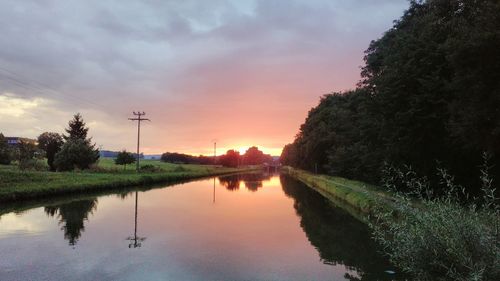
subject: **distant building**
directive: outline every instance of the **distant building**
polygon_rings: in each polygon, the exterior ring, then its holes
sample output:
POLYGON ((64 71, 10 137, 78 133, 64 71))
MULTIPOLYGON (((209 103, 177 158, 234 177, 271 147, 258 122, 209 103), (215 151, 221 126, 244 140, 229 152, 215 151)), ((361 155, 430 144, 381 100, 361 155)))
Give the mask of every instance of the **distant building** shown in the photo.
MULTIPOLYGON (((101 158, 116 158, 119 152, 120 151, 118 151, 100 150, 99 153, 101 158)), ((140 159, 144 159, 145 157, 142 152, 139 156, 140 159)), ((134 155, 135 158, 137 154, 135 153, 131 153, 134 155)))
POLYGON ((37 140, 28 138, 18 137, 5 137, 6 140, 8 145, 15 147, 15 146, 19 145, 19 144, 21 141, 34 144, 35 145, 37 145, 37 140))
POLYGON ((118 152, 116 151, 100 150, 99 153, 100 153, 100 157, 103 158, 116 158, 118 154, 118 152))
POLYGON ((161 155, 144 155, 144 157, 142 158, 149 160, 159 160, 161 159, 161 155))

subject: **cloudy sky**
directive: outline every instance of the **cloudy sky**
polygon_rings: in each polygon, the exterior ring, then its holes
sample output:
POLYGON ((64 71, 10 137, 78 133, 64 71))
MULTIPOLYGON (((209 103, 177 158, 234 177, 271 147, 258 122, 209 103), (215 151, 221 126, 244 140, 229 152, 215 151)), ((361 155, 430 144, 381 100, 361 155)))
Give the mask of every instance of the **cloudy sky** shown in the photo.
POLYGON ((134 150, 136 138, 136 124, 127 120, 134 110, 145 111, 152 122, 143 126, 142 145, 144 153, 159 153, 171 151, 199 154, 211 154, 212 141, 217 140, 221 152, 229 148, 241 149, 255 144, 267 152, 279 155, 283 145, 292 141, 309 109, 317 104, 322 94, 353 88, 358 80, 363 53, 371 40, 379 38, 403 12, 408 5, 406 0, 200 0, 167 1, 153 0, 134 1, 0 0, 0 132, 7 136, 35 137, 45 131, 62 132, 74 113, 81 112, 90 128, 89 133, 100 147, 111 150, 123 149, 134 150))

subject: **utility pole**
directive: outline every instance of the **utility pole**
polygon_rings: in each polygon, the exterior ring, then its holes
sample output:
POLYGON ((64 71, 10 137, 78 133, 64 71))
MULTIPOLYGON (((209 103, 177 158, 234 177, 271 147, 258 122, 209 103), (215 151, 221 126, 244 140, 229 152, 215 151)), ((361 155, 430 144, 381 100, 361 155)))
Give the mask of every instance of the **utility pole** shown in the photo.
POLYGON ((216 164, 216 142, 214 142, 214 167, 216 164))
POLYGON ((144 112, 139 112, 141 111, 135 112, 134 110, 133 114, 134 116, 138 116, 139 117, 132 118, 128 118, 129 120, 134 121, 138 121, 138 125, 137 144, 136 165, 136 169, 138 173, 139 172, 140 166, 139 162, 140 160, 140 136, 140 127, 141 121, 151 121, 151 120, 146 118, 142 118, 140 117, 146 115, 146 113, 144 112))

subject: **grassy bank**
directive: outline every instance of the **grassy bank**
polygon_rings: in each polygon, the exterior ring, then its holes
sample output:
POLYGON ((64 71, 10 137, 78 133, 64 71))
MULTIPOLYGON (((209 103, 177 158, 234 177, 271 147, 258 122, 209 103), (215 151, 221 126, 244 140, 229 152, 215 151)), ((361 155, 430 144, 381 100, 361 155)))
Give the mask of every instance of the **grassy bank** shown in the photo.
POLYGON ((383 202, 388 208, 392 208, 394 200, 390 193, 381 190, 375 186, 358 181, 324 175, 315 174, 305 171, 288 167, 284 167, 282 171, 299 180, 320 193, 332 202, 346 210, 358 219, 365 220, 367 215, 371 214, 379 202, 383 202))
POLYGON ((247 171, 256 168, 226 168, 214 166, 192 165, 181 165, 166 163, 154 160, 145 160, 141 162, 141 166, 146 165, 151 165, 155 167, 154 170, 145 171, 140 173, 136 173, 133 166, 124 170, 122 166, 118 166, 113 163, 111 159, 102 159, 96 168, 88 171, 66 172, 30 171, 19 171, 16 166, 0 166, 0 202, 8 202, 32 199, 56 195, 64 195, 108 189, 115 189, 133 186, 178 181, 199 178, 208 176, 247 171))

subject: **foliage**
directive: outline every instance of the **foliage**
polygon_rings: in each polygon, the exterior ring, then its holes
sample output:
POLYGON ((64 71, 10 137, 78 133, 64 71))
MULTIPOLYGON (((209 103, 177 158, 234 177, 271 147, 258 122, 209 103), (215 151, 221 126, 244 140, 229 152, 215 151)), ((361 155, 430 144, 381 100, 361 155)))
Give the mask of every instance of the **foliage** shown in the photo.
MULTIPOLYGON (((375 237, 384 247, 388 255, 395 264, 420 280, 500 280, 500 206, 492 188, 488 166, 484 165, 481 171, 483 198, 475 198, 472 202, 482 201, 482 203, 470 203, 464 206, 462 201, 464 189, 460 189, 446 171, 441 169, 439 173, 442 177, 442 181, 447 187, 447 192, 442 196, 435 196, 432 192, 428 192, 430 187, 426 179, 418 178, 414 172, 407 173, 401 172, 397 181, 405 187, 397 189, 407 191, 399 193, 394 210, 380 209, 375 213, 376 222, 371 224, 375 237), (413 197, 420 199, 418 207, 412 201, 413 197)), ((394 187, 392 178, 385 181, 391 184, 388 188, 394 187)))
POLYGON ((62 147, 60 151, 55 155, 54 165, 56 166, 59 171, 68 171, 72 170, 76 168, 81 169, 87 169, 94 163, 99 159, 99 152, 90 145, 84 140, 80 139, 69 139, 62 147))
POLYGON ((55 171, 56 169, 54 162, 55 156, 57 152, 59 152, 63 144, 63 139, 61 135, 57 133, 49 132, 45 132, 38 136, 38 147, 44 151, 47 158, 47 162, 51 171, 55 171))
POLYGON ((39 150, 35 144, 31 142, 21 140, 17 145, 16 150, 15 148, 15 153, 17 157, 19 169, 23 170, 30 169, 39 169, 42 167, 37 163, 37 159, 42 157, 43 153, 39 150))
POLYGON ((134 163, 136 160, 133 154, 128 152, 125 150, 122 151, 117 154, 117 156, 115 160, 114 159, 115 164, 120 165, 124 165, 124 169, 126 169, 126 165, 134 163))
MULTIPOLYGON (((78 113, 73 116, 73 119, 69 121, 68 126, 65 130, 67 134, 63 136, 64 140, 67 141, 71 140, 80 139, 87 140, 87 135, 89 128, 87 128, 85 123, 80 113, 78 113)), ((90 144, 90 139, 89 142, 90 144)))
POLYGON ((238 151, 232 150, 228 150, 225 155, 220 156, 219 162, 222 166, 227 167, 238 167, 240 162, 240 155, 238 151))
POLYGON ((265 154, 256 147, 252 145, 242 156, 242 163, 245 165, 257 165, 265 163, 269 163, 273 161, 271 155, 265 154))
POLYGON ((362 80, 356 90, 326 95, 322 98, 318 106, 312 109, 292 144, 285 147, 281 159, 282 163, 311 171, 317 166, 320 172, 378 183, 381 178, 382 163, 387 162, 395 166, 410 165, 417 173, 427 176, 430 182, 435 183, 440 180, 435 174, 437 159, 442 167, 448 167, 452 173, 457 175, 456 180, 469 188, 469 193, 479 193, 479 174, 476 168, 481 162, 480 152, 487 151, 492 155, 493 174, 500 176, 500 71, 500 2, 491 0, 480 1, 470 0, 429 0, 425 1, 411 1, 407 11, 382 38, 372 42, 366 52, 365 65, 362 70, 362 80))
POLYGON ((159 167, 154 165, 148 164, 144 165, 143 164, 140 168, 140 171, 147 172, 160 172, 163 170, 159 167))
POLYGON ((0 133, 0 164, 3 165, 9 165, 12 160, 12 152, 8 144, 6 139, 2 133, 0 133))
POLYGON ((99 151, 95 148, 95 144, 91 144, 91 139, 87 137, 88 129, 79 113, 74 115, 73 119, 68 124, 66 131, 69 134, 63 136, 65 142, 58 153, 55 156, 54 164, 57 169, 61 171, 65 171, 72 170, 76 168, 81 169, 87 169, 94 163, 96 163, 99 158, 99 151))
POLYGON ((162 154, 161 159, 164 162, 172 163, 187 164, 203 164, 205 165, 210 164, 214 164, 214 157, 209 157, 201 155, 199 156, 195 156, 186 154, 178 153, 173 153, 167 152, 162 154))

